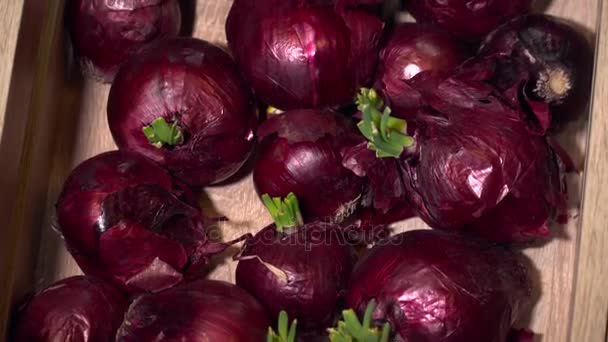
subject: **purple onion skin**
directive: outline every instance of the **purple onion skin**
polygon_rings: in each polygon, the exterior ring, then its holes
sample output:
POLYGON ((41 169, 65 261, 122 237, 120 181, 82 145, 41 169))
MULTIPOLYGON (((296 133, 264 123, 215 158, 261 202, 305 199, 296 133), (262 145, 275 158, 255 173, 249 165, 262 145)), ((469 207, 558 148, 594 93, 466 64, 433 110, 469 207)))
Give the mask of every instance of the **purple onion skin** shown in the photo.
POLYGON ((298 198, 305 221, 328 218, 334 221, 339 221, 349 215, 357 205, 366 185, 364 180, 342 166, 342 151, 361 142, 362 138, 353 122, 338 113, 313 110, 295 110, 271 117, 260 126, 257 132, 261 147, 254 167, 253 178, 256 190, 259 195, 268 194, 272 197, 285 197, 292 191, 298 198))
POLYGON ((68 10, 68 21, 71 38, 79 62, 85 75, 106 83, 112 82, 119 68, 129 57, 146 44, 159 39, 178 36, 181 25, 181 14, 178 0, 143 0, 121 1, 95 0, 70 0, 68 10))
POLYGON ((130 60, 121 70, 111 88, 108 103, 108 120, 113 137, 119 148, 133 150, 146 156, 166 168, 176 177, 191 186, 200 187, 224 181, 238 171, 248 158, 255 143, 254 134, 257 123, 257 109, 250 89, 240 74, 231 58, 219 48, 200 40, 192 38, 179 38, 157 42, 147 46, 130 60), (173 146, 156 147, 150 143, 142 131, 144 127, 160 117, 171 123, 177 122, 184 135, 183 143, 173 146))
POLYGON ((263 308, 251 295, 234 285, 225 282, 210 280, 199 280, 194 282, 176 287, 161 293, 141 296, 132 303, 118 332, 116 338, 116 342, 147 342, 158 341, 161 335, 163 341, 231 341, 256 342, 264 341, 270 323, 263 308))
MULTIPOLYGON (((284 110, 307 108, 322 108, 340 105, 352 102, 358 88, 371 82, 376 66, 380 40, 384 25, 377 17, 355 8, 344 9, 343 5, 335 6, 333 1, 263 0, 259 1, 237 0, 232 6, 226 25, 226 29, 229 46, 256 94, 263 102, 284 110)), ((361 2, 353 1, 343 2, 345 6, 361 2)))
POLYGON ((437 342, 459 342, 482 341, 505 342, 513 324, 526 311, 531 295, 531 285, 527 270, 514 253, 489 243, 466 236, 431 230, 421 230, 402 233, 376 245, 355 267, 350 282, 347 298, 347 305, 362 313, 371 299, 375 299, 378 303, 372 319, 389 321, 398 341, 437 342))
POLYGON ((479 41, 487 34, 503 23, 516 16, 527 13, 531 10, 533 0, 484 0, 472 2, 468 0, 408 0, 406 4, 408 11, 416 18, 417 22, 433 24, 463 39, 470 41, 479 41))
POLYGON ((473 79, 460 79, 455 76, 441 81, 427 74, 419 74, 416 81, 416 86, 434 111, 422 111, 417 116, 415 139, 416 147, 410 156, 403 157, 402 168, 407 197, 421 218, 432 227, 446 230, 473 231, 486 238, 501 242, 525 242, 549 236, 549 226, 565 208, 566 194, 562 181, 562 171, 556 155, 545 138, 530 131, 524 122, 520 121, 520 114, 499 98, 493 95, 494 88, 473 79))
POLYGON ((586 38, 567 23, 557 18, 541 14, 533 14, 516 18, 503 25, 487 36, 479 51, 479 56, 489 56, 510 61, 511 69, 505 69, 503 75, 499 73, 493 83, 499 88, 512 87, 512 83, 525 82, 526 94, 530 98, 549 102, 553 128, 562 128, 564 124, 577 118, 577 115, 583 113, 589 101, 593 70, 593 51, 586 38), (541 90, 550 87, 544 76, 556 72, 562 72, 568 77, 561 86, 568 86, 569 90, 560 99, 554 99, 548 94, 541 90), (526 72, 520 77, 514 76, 513 63, 518 68, 522 69, 526 72))
POLYGON ((255 296, 265 307, 273 319, 277 318, 281 310, 285 310, 291 319, 298 319, 298 332, 323 330, 333 323, 338 304, 345 294, 347 282, 354 263, 354 252, 351 246, 347 244, 342 230, 339 226, 318 221, 299 227, 293 232, 279 233, 274 225, 270 225, 259 232, 245 245, 236 269, 236 284, 255 296), (287 276, 286 280, 278 276, 254 256, 282 271, 287 276))
POLYGON ((414 89, 407 82, 419 73, 425 71, 431 71, 443 74, 449 74, 469 56, 464 43, 460 42, 454 37, 431 26, 414 23, 402 23, 394 29, 380 53, 378 72, 376 76, 375 88, 381 92, 393 111, 394 115, 407 119, 413 118, 418 109, 424 105, 423 97, 414 89))
POLYGON ((120 325, 128 305, 126 296, 118 290, 106 283, 91 277, 77 276, 67 278, 51 285, 31 298, 27 304, 18 315, 14 341, 41 342, 51 342, 55 341, 70 342, 114 342, 116 331, 120 325))
POLYGON ((110 281, 130 292, 150 291, 155 292, 168 288, 182 281, 184 273, 192 271, 206 262, 206 257, 213 253, 208 250, 212 245, 206 234, 206 224, 199 208, 195 207, 185 193, 172 180, 169 174, 150 160, 134 152, 114 151, 101 154, 84 162, 74 169, 65 184, 56 206, 58 227, 65 240, 69 250, 85 273, 110 281))

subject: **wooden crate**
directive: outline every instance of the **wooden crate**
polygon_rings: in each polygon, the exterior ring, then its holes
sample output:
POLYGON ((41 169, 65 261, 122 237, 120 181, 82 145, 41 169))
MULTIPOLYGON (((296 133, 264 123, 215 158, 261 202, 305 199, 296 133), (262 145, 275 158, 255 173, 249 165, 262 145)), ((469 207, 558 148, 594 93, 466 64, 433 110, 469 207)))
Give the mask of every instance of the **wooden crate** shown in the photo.
MULTIPOLYGON (((0 106, 0 158, 3 162, 0 180, 0 336, 5 336, 7 323, 12 306, 28 292, 80 271, 52 228, 54 203, 66 176, 77 163, 100 152, 115 148, 106 125, 105 106, 109 87, 82 79, 72 65, 70 55, 66 49, 63 21, 64 0, 0 0, 0 106)), ((608 78, 602 77, 608 70, 608 25, 601 21, 608 19, 608 3, 601 0, 555 0, 542 2, 548 12, 572 20, 589 33, 588 37, 597 47, 596 76, 591 119, 585 118, 573 126, 562 139, 584 173, 570 177, 573 212, 576 218, 566 226, 557 228, 556 238, 550 244, 525 250, 535 265, 539 287, 538 302, 532 316, 523 323, 543 335, 542 340, 548 342, 597 342, 605 340, 608 305, 608 292, 605 288, 608 280, 608 191, 608 173, 604 168, 608 166, 608 107, 608 78)), ((231 220, 222 227, 225 240, 248 231, 255 231, 271 221, 254 193, 251 177, 245 177, 229 185, 209 187, 207 207, 227 216, 231 220)), ((223 24, 232 0, 190 0, 196 9, 195 36, 221 45, 225 43, 223 24)), ((214 278, 232 280, 234 265, 226 259, 212 274, 214 278)), ((418 219, 398 224, 399 230, 424 226, 418 219)))

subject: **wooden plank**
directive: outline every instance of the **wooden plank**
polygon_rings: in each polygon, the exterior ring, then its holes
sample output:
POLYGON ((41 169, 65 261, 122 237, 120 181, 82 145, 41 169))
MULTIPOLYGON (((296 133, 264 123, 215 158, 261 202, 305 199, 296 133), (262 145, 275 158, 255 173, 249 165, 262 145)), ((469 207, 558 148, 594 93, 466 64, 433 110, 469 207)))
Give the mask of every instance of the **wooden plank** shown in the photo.
POLYGON ((606 340, 606 328, 608 313, 608 292, 605 285, 608 281, 608 190, 608 132, 608 79, 606 75, 608 71, 608 25, 605 21, 608 17, 608 1, 602 1, 598 7, 598 12, 601 17, 598 21, 596 75, 595 80, 592 113, 592 117, 590 122, 589 145, 587 161, 581 225, 575 282, 576 286, 574 296, 570 341, 575 342, 583 341, 598 342, 606 340))
POLYGON ((19 1, 4 1, 0 3, 0 32, 2 32, 3 38, 0 42, 0 137, 2 133, 7 102, 16 49, 23 7, 23 2, 19 1))
MULTIPOLYGON (((56 81, 64 78, 54 76, 62 71, 64 62, 61 18, 62 1, 53 0, 44 2, 28 1, 23 8, 23 16, 28 18, 27 24, 20 27, 6 108, 4 126, 0 148, 0 157, 3 161, 2 192, 0 211, 1 228, 0 233, 0 313, 0 338, 5 337, 10 308, 30 290, 35 282, 34 277, 35 262, 39 249, 39 238, 45 210, 44 204, 48 186, 48 169, 52 155, 49 143, 52 139, 55 125, 55 106, 63 94, 56 81)), ((22 2, 12 1, 13 5, 22 2)))

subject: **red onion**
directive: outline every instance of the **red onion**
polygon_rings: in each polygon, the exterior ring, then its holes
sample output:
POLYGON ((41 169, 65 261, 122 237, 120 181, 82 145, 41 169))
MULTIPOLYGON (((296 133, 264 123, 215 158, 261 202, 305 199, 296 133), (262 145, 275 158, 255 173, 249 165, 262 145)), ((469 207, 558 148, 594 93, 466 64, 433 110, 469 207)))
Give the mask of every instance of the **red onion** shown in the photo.
POLYGON ((564 123, 572 120, 584 111, 589 99, 593 68, 593 56, 592 49, 583 35, 562 20, 547 15, 535 14, 520 17, 512 20, 488 35, 480 49, 479 56, 495 59, 495 69, 490 81, 515 101, 525 100, 543 129, 547 129, 550 123, 555 128, 562 127, 564 123), (549 111, 542 106, 535 105, 536 100, 549 104, 549 111))
POLYGON ((400 158, 399 166, 407 199, 416 210, 419 216, 432 227, 451 230, 472 230, 483 237, 504 242, 522 242, 549 235, 548 225, 565 209, 565 192, 559 160, 544 137, 530 133, 517 112, 492 95, 493 89, 481 83, 465 82, 456 78, 440 79, 423 72, 413 84, 431 106, 418 114, 413 140, 407 136, 403 122, 390 116, 390 110, 386 109, 383 116, 393 124, 383 128, 379 118, 383 105, 374 94, 364 93, 359 99, 360 107, 366 116, 360 127, 379 157, 391 157, 400 158))
POLYGON ((410 119, 424 103, 420 94, 408 84, 408 81, 422 71, 432 71, 437 73, 446 74, 452 73, 454 69, 464 61, 468 54, 463 43, 448 34, 430 26, 413 23, 403 23, 396 27, 389 37, 387 42, 380 53, 379 71, 376 76, 375 88, 380 91, 397 116, 410 119))
POLYGON ((479 0, 475 1, 463 0, 410 0, 406 2, 407 8, 419 23, 431 23, 441 28, 446 31, 465 39, 473 41, 482 39, 488 33, 500 25, 512 18, 530 11, 533 0, 479 0))
POLYGON ((18 315, 18 319, 15 331, 14 341, 41 342, 61 341, 66 342, 79 342, 83 341, 96 342, 114 342, 116 331, 120 325, 127 307, 127 300, 126 296, 113 287, 95 278, 80 276, 76 276, 62 280, 49 286, 31 298, 27 304, 18 315))
POLYGON ((351 101, 359 87, 371 82, 377 59, 378 47, 384 25, 377 17, 357 8, 344 8, 344 5, 369 4, 371 2, 343 1, 335 6, 333 0, 316 1, 278 0, 236 0, 231 9, 226 25, 226 29, 229 46, 241 68, 260 99, 267 104, 284 110, 306 108, 320 108, 345 104, 351 101))
POLYGON ((299 328, 316 331, 327 327, 333 323, 336 307, 343 297, 347 281, 354 262, 354 252, 351 246, 346 243, 345 235, 341 228, 335 224, 319 221, 302 224, 299 208, 294 195, 290 193, 284 202, 277 198, 263 197, 276 223, 265 228, 248 241, 237 258, 239 262, 236 269, 236 284, 254 295, 264 305, 272 317, 278 317, 281 310, 285 310, 291 318, 297 319, 299 328))
POLYGON ((264 341, 269 325, 266 313, 260 304, 250 295, 236 286, 225 282, 210 280, 199 280, 188 284, 179 286, 161 293, 146 295, 137 298, 130 307, 116 337, 116 342, 173 341, 232 341, 255 342, 264 341))
POLYGON ((68 22, 72 41, 83 72, 89 76, 104 82, 112 82, 119 68, 128 58, 144 45, 158 39, 177 36, 181 25, 180 9, 178 0, 133 0, 129 1, 87 0, 70 0, 68 7, 68 22))
POLYGON ((165 167, 175 176, 191 186, 203 186, 223 181, 235 173, 244 163, 250 154, 254 143, 254 132, 257 120, 256 109, 250 90, 229 56, 219 48, 200 40, 189 38, 179 38, 150 44, 121 69, 111 89, 108 102, 108 120, 113 137, 119 148, 133 150, 143 154, 165 167))
POLYGON ((396 340, 424 342, 455 342, 486 341, 505 342, 512 326, 527 311, 531 295, 531 285, 527 270, 514 253, 489 243, 466 236, 431 230, 421 230, 402 233, 376 245, 356 266, 352 275, 347 296, 347 304, 361 314, 370 300, 378 302, 372 316, 373 321, 388 322, 396 334, 396 340))
POLYGON ((272 117, 260 126, 257 133, 261 146, 254 168, 253 179, 258 194, 268 194, 274 197, 284 197, 291 192, 295 193, 302 206, 302 213, 306 219, 327 218, 338 222, 352 213, 359 203, 364 189, 364 181, 342 166, 341 151, 363 141, 353 123, 348 119, 337 113, 312 110, 296 110, 272 117))
POLYGON ((84 272, 113 282, 132 292, 145 291, 160 291, 181 282, 185 273, 194 274, 206 263, 207 257, 222 250, 226 245, 211 242, 206 235, 207 228, 200 210, 180 187, 173 182, 169 174, 150 160, 134 152, 114 151, 101 154, 84 162, 74 169, 64 185, 63 190, 57 203, 58 228, 65 240, 68 248, 84 272))

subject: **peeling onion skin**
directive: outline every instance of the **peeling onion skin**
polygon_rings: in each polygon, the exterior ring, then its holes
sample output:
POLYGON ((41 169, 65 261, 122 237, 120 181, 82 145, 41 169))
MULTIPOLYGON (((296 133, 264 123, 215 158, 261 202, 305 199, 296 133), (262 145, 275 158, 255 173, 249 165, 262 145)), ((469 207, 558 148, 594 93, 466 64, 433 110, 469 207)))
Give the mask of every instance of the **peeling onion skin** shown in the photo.
POLYGON ((15 330, 15 341, 40 342, 52 342, 56 341, 69 342, 114 342, 116 331, 122 322, 123 316, 128 306, 127 297, 117 289, 107 283, 91 277, 75 276, 56 282, 32 297, 22 311, 18 313, 18 320, 15 330))
POLYGON ((66 181, 56 205, 58 228, 66 243, 68 249, 86 275, 92 275, 109 281, 132 293, 161 291, 182 281, 192 271, 205 264, 208 256, 215 253, 209 250, 213 245, 206 235, 207 224, 200 210, 165 170, 139 154, 127 151, 114 151, 101 154, 83 162, 74 169, 66 181))
MULTIPOLYGON (((355 7, 346 9, 341 7, 361 4, 361 1, 342 1, 335 7, 333 1, 262 0, 258 1, 236 0, 232 6, 226 24, 226 30, 229 47, 258 97, 263 102, 283 110, 331 107, 351 103, 358 89, 372 81, 377 61, 380 41, 384 25, 380 19, 355 7)), ((377 4, 373 1, 366 4, 377 4)))
POLYGON ((435 25, 448 32, 468 41, 479 41, 487 34, 505 22, 519 15, 527 13, 531 10, 534 0, 478 0, 474 1, 466 0, 407 0, 406 4, 408 11, 416 18, 417 22, 431 24, 435 25))
POLYGON ((116 143, 120 149, 128 149, 141 153, 169 170, 171 174, 190 186, 200 187, 224 181, 240 169, 251 153, 255 142, 254 134, 257 123, 257 108, 251 91, 230 56, 219 48, 204 41, 192 38, 175 38, 148 45, 121 69, 110 91, 107 110, 110 129, 116 143), (159 148, 151 144, 142 129, 161 116, 168 122, 176 122, 183 133, 184 140, 181 144, 159 148))
POLYGON ((262 306, 249 294, 235 285, 220 281, 210 280, 197 280, 197 281, 176 287, 161 293, 141 296, 132 303, 116 336, 116 342, 191 341, 231 341, 254 342, 265 341, 267 330, 271 324, 262 306))
POLYGON ((435 77, 429 73, 421 73, 416 78, 416 86, 431 107, 417 114, 416 129, 414 136, 417 149, 408 156, 402 156, 402 167, 406 196, 421 218, 433 228, 448 230, 474 232, 478 235, 499 242, 527 242, 550 237, 550 225, 566 211, 567 194, 564 182, 564 171, 555 152, 545 137, 530 131, 528 127, 520 118, 520 113, 499 97, 495 96, 495 88, 484 83, 475 81, 477 74, 455 76, 445 79, 435 77))
POLYGON ((395 116, 407 119, 413 118, 418 109, 425 105, 422 97, 415 89, 408 85, 408 81, 419 73, 425 71, 431 71, 443 74, 449 74, 469 56, 465 44, 450 35, 431 26, 414 23, 402 23, 391 32, 380 53, 378 72, 376 76, 375 89, 381 91, 387 103, 391 108, 395 116))
POLYGON ((260 125, 257 133, 260 144, 259 152, 254 166, 253 179, 256 190, 259 195, 268 194, 272 197, 285 197, 292 191, 298 198, 305 221, 316 219, 327 219, 338 222, 350 215, 359 202, 365 188, 365 181, 347 169, 342 164, 342 151, 363 141, 354 123, 339 113, 315 110, 294 110, 272 117, 260 125))
POLYGON ((146 44, 159 39, 178 36, 181 26, 181 14, 178 0, 70 0, 68 6, 68 24, 73 45, 82 70, 85 75, 105 83, 111 83, 120 66, 133 54, 146 44))
POLYGON ((503 59, 509 61, 511 69, 507 69, 502 73, 499 68, 493 82, 499 89, 511 85, 512 82, 525 82, 525 95, 533 100, 548 102, 551 116, 551 128, 558 130, 564 127, 566 123, 575 120, 584 112, 589 102, 593 72, 593 50, 583 34, 566 22, 558 18, 542 14, 532 14, 516 18, 506 23, 488 35, 479 50, 479 57, 503 59), (516 72, 516 67, 523 71, 518 78, 516 72))
POLYGON ((342 228, 333 224, 319 221, 306 224, 284 233, 278 232, 274 224, 263 229, 247 242, 239 256, 240 260, 236 269, 236 284, 255 296, 266 308, 274 322, 278 317, 281 310, 286 310, 290 319, 298 319, 298 332, 319 332, 333 324, 338 304, 344 297, 349 276, 355 261, 354 250, 345 240, 346 236, 342 228), (287 280, 278 276, 257 259, 251 256, 256 256, 285 273, 287 280))
POLYGON ((389 322, 396 335, 396 341, 438 342, 468 342, 472 341, 505 342, 513 325, 528 309, 531 299, 531 282, 526 268, 513 252, 490 243, 467 236, 432 230, 418 230, 400 234, 378 244, 356 264, 351 278, 347 298, 347 305, 362 314, 371 299, 376 299, 377 305, 372 319, 389 322))

